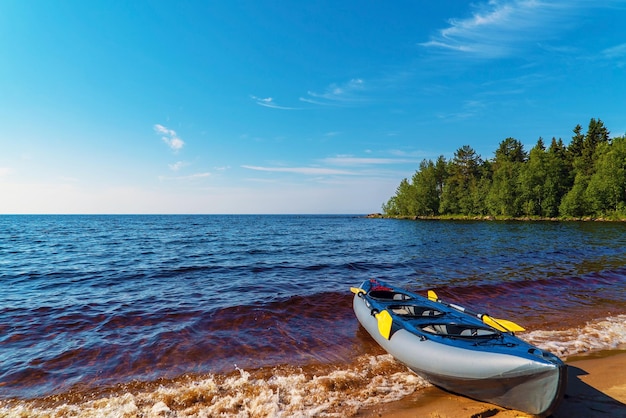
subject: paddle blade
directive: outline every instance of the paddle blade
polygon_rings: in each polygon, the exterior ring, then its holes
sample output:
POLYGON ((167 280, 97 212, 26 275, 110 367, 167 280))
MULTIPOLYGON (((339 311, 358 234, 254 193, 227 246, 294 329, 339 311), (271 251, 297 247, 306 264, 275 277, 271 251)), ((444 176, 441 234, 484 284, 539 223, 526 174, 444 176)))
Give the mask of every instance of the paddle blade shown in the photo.
POLYGON ((378 321, 378 328, 379 332, 384 338, 388 340, 390 339, 391 331, 393 320, 391 316, 387 310, 384 310, 379 313, 375 315, 378 321))
POLYGON ((511 321, 503 319, 493 318, 487 315, 483 315, 481 319, 482 319, 484 323, 498 330, 506 332, 518 332, 525 331, 525 329, 519 325, 511 321))
POLYGON ((428 290, 428 299, 432 301, 438 301, 438 297, 434 291, 432 290, 428 290))
POLYGON ((361 293, 363 294, 367 293, 363 289, 355 287, 351 287, 350 289, 353 294, 357 295, 361 293))

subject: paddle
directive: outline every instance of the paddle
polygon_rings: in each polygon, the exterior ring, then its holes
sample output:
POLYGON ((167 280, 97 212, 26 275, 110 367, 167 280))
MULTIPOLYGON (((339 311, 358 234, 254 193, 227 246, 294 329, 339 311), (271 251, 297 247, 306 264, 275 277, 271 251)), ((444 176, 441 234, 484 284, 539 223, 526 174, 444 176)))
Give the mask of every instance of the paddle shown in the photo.
POLYGON ((390 338, 391 331, 393 320, 390 314, 387 310, 384 310, 374 315, 378 321, 378 328, 379 332, 385 339, 389 340, 390 338))
POLYGON ((494 318, 486 314, 482 314, 470 311, 461 306, 449 303, 444 302, 440 300, 434 291, 430 290, 428 292, 428 299, 432 301, 438 302, 462 312, 475 316, 482 320, 486 324, 500 331, 509 332, 516 332, 523 331, 526 329, 519 325, 509 320, 501 319, 494 318))
MULTIPOLYGON (((382 310, 384 311, 379 312, 374 315, 378 321, 378 328, 379 332, 385 339, 389 340, 390 338, 391 331, 393 320, 390 314, 387 310, 382 310)), ((360 288, 352 287, 350 289, 355 295, 366 294, 366 291, 360 288)))

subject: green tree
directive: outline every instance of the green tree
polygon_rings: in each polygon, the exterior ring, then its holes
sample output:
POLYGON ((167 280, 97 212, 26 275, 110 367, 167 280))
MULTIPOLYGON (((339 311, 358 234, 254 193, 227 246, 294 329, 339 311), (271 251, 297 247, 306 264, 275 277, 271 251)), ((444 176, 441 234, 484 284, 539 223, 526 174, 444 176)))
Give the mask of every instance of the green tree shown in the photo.
POLYGON ((520 141, 510 137, 503 140, 495 154, 493 166, 493 180, 491 189, 488 196, 488 204, 490 212, 495 215, 512 216, 518 216, 522 213, 519 182, 520 171, 522 166, 526 160, 527 156, 520 141))
POLYGON ((396 202, 397 199, 395 195, 389 198, 387 202, 382 203, 382 211, 384 215, 391 216, 399 216, 398 208, 396 202))
POLYGON ((546 195, 547 161, 547 155, 543 140, 540 136, 534 148, 530 150, 528 161, 520 167, 519 182, 519 191, 522 211, 527 216, 543 215, 543 206, 546 195))
POLYGON ((572 172, 575 176, 573 186, 563 198, 560 208, 561 215, 566 216, 579 217, 591 215, 598 210, 601 199, 595 196, 599 185, 598 180, 594 181, 591 191, 587 192, 592 176, 595 170, 595 166, 597 155, 596 151, 601 144, 610 144, 609 132, 600 119, 596 120, 592 118, 589 123, 588 130, 583 139, 582 144, 580 142, 580 129, 574 129, 575 135, 572 139, 569 149, 572 160, 572 172))
POLYGON ((503 141, 499 144, 499 148, 495 151, 495 163, 504 162, 512 162, 523 163, 527 160, 528 156, 524 149, 523 144, 519 140, 509 137, 503 141))
POLYGON ((492 163, 488 160, 484 160, 480 168, 480 173, 477 187, 472 195, 473 197, 473 205, 476 214, 483 215, 489 214, 489 211, 487 203, 488 196, 492 186, 492 163))
POLYGON ((405 178, 401 182, 396 192, 397 201, 396 199, 397 210, 400 215, 404 215, 408 216, 416 214, 416 191, 414 186, 405 178))
POLYGON ((436 168, 435 164, 430 160, 424 160, 420 163, 420 167, 413 177, 413 185, 415 188, 415 215, 424 216, 438 215, 440 200, 438 190, 438 182, 436 168))
POLYGON ((626 201, 626 139, 624 137, 614 139, 612 144, 605 142, 600 143, 597 148, 597 157, 594 174, 590 178, 586 191, 586 198, 594 215, 601 216, 612 213, 618 213, 626 201))
POLYGON ((545 173, 544 198, 542 204, 542 216, 551 217, 556 217, 559 213, 559 206, 564 196, 572 185, 572 178, 568 161, 567 150, 562 140, 553 138, 550 146, 546 154, 545 167, 545 173))
POLYGON ((593 174, 596 158, 596 149, 602 144, 610 143, 609 132, 600 119, 596 120, 592 118, 589 123, 589 126, 582 145, 582 150, 580 156, 574 160, 575 167, 579 173, 581 173, 587 176, 593 174))
POLYGON ((469 215, 478 213, 475 203, 475 195, 477 191, 478 183, 480 176, 480 168, 482 164, 482 159, 469 145, 465 145, 456 151, 452 160, 448 165, 447 171, 448 175, 442 193, 440 209, 440 213, 469 215))
POLYGON ((586 198, 586 189, 589 182, 589 177, 581 174, 582 175, 577 175, 573 186, 563 198, 558 210, 562 216, 569 217, 582 217, 588 215, 590 212, 590 205, 586 198))
POLYGON ((571 143, 566 147, 562 140, 553 138, 547 151, 544 141, 540 137, 530 153, 526 153, 520 141, 509 137, 500 143, 493 160, 484 160, 468 145, 459 148, 449 162, 441 155, 436 161, 423 160, 411 180, 403 179, 396 190, 396 194, 383 204, 383 211, 388 215, 406 216, 433 215, 473 215, 490 214, 516 217, 520 215, 554 217, 615 216, 626 217, 626 136, 610 139, 608 130, 601 120, 591 118, 587 132, 583 135, 580 124, 574 128, 571 143))
POLYGON ((387 203, 383 205, 383 211, 386 215, 393 216, 401 216, 407 214, 409 207, 409 197, 412 193, 411 190, 411 186, 408 180, 404 178, 396 189, 395 195, 390 198, 387 203))
POLYGON ((585 137, 582 133, 582 126, 578 123, 574 129, 573 128, 574 135, 567 149, 568 153, 569 160, 572 161, 576 158, 581 157, 583 149, 583 145, 585 137))
POLYGON ((448 164, 445 158, 441 154, 435 163, 435 174, 437 185, 437 194, 440 201, 441 199, 445 183, 449 175, 448 172, 448 164))

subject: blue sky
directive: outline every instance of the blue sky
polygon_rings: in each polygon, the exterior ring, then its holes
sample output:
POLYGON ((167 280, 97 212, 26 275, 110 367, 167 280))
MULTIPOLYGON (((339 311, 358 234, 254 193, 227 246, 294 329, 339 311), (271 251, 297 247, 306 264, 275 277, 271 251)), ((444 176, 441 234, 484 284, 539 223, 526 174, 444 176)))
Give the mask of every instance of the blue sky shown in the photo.
POLYGON ((601 118, 614 137, 626 133, 626 1, 592 0, 520 1, 286 1, 62 1, 2 0, 0 8, 0 213, 367 213, 380 211, 403 178, 410 178, 423 159, 450 158, 462 145, 470 145, 485 159, 492 157, 500 142, 509 136, 521 141, 528 151, 539 139, 561 138, 568 144, 577 123, 586 128, 590 118, 601 118))

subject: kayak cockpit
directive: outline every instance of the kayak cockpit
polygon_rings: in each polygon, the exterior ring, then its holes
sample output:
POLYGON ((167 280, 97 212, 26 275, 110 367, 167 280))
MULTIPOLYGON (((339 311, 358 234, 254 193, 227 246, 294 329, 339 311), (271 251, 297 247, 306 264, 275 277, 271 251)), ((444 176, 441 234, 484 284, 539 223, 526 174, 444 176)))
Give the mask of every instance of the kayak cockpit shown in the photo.
POLYGON ((501 335, 498 331, 491 328, 477 326, 472 324, 440 323, 431 323, 423 325, 418 328, 427 333, 442 336, 456 338, 489 338, 498 337, 501 335))
POLYGON ((440 317, 446 314, 445 312, 429 307, 414 305, 390 305, 388 308, 392 313, 401 317, 405 319, 420 318, 429 317, 440 317))
POLYGON ((385 289, 381 290, 374 289, 369 291, 368 295, 373 299, 383 301, 403 301, 413 299, 413 297, 405 293, 385 289))

